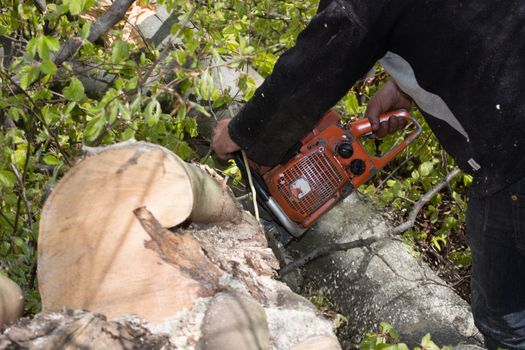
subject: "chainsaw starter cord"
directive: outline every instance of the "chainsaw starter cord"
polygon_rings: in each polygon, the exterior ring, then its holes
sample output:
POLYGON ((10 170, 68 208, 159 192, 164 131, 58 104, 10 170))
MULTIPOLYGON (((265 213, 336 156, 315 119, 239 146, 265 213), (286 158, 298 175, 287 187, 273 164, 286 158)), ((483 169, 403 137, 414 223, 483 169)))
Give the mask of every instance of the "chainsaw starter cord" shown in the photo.
POLYGON ((241 150, 242 155, 245 168, 248 180, 249 186, 250 184, 250 189, 252 193, 252 197, 254 209, 255 216, 257 221, 259 222, 260 220, 258 208, 257 204, 256 191, 252 180, 251 171, 249 167, 248 159, 244 150, 241 150))

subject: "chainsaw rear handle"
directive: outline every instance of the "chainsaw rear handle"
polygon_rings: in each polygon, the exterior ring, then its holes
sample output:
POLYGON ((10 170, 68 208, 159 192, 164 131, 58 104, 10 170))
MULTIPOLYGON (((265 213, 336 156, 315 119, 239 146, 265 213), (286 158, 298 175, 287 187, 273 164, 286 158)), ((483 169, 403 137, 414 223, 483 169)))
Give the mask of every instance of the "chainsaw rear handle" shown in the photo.
MULTIPOLYGON (((387 122, 393 116, 403 118, 414 125, 414 131, 400 143, 392 147, 386 154, 381 157, 370 156, 372 162, 377 169, 381 169, 387 164, 417 138, 421 132, 421 126, 412 115, 405 110, 396 110, 398 111, 389 112, 379 115, 379 123, 387 122)), ((372 135, 373 132, 372 127, 368 119, 364 118, 350 124, 349 129, 352 134, 356 139, 366 135, 372 135)))

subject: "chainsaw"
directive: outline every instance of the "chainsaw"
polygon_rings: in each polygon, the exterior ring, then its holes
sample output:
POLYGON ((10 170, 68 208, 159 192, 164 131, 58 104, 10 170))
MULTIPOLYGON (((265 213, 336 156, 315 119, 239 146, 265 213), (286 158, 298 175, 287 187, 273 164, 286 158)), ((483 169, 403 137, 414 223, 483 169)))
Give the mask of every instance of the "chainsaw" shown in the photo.
MULTIPOLYGON (((299 237, 333 206, 368 180, 418 137, 422 128, 409 113, 403 110, 386 113, 379 116, 379 122, 386 122, 392 116, 401 117, 410 122, 413 130, 409 135, 383 155, 377 157, 369 154, 359 139, 373 136, 371 125, 367 118, 352 122, 344 122, 336 111, 330 109, 314 127, 288 154, 282 163, 272 167, 262 166, 248 159, 250 172, 257 195, 258 201, 292 237, 299 237)), ((235 155, 235 160, 245 180, 247 179, 246 167, 241 154, 238 151, 235 155)))

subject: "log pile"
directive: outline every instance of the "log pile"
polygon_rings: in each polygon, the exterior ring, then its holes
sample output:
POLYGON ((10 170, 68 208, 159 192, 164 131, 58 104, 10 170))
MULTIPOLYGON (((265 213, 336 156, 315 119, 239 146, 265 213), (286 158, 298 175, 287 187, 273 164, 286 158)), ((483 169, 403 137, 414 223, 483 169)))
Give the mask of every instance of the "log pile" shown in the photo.
MULTIPOLYGON (((145 327, 155 334, 169 334, 169 346, 177 348, 219 349, 305 349, 314 345, 320 349, 340 349, 330 321, 323 319, 308 300, 292 292, 286 285, 273 279, 279 266, 260 226, 250 214, 242 210, 232 197, 229 189, 208 169, 184 162, 163 147, 140 142, 129 142, 98 149, 89 149, 87 157, 76 165, 56 186, 43 208, 39 236, 38 275, 43 308, 46 316, 63 309, 85 309, 113 320, 129 318, 131 314, 143 319, 145 327)), ((78 311, 67 311, 69 326, 59 328, 71 333, 70 337, 77 338, 73 330, 80 324, 90 323, 103 330, 106 326, 98 326, 102 319, 94 314, 79 316, 78 311)), ((24 342, 12 330, 4 336, 20 345, 24 342)), ((42 334, 42 342, 52 336, 42 334)))

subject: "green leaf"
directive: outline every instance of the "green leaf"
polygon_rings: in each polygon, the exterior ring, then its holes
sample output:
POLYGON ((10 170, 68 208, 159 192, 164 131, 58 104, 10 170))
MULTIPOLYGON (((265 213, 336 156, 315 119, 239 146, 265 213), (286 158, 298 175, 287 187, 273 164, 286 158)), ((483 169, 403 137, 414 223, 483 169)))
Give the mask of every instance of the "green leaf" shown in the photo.
POLYGON ((58 39, 54 37, 47 36, 43 36, 42 38, 45 43, 45 44, 50 51, 55 52, 59 50, 60 48, 60 44, 58 39))
POLYGON ((15 245, 19 247, 22 247, 25 243, 22 238, 21 238, 17 236, 16 235, 13 239, 15 245))
POLYGON ((88 141, 94 141, 101 133, 104 129, 105 124, 105 120, 101 116, 97 116, 90 120, 87 124, 85 130, 85 136, 88 141))
POLYGON ((89 0, 64 0, 64 5, 67 5, 69 12, 73 15, 77 15, 81 13, 82 11, 87 9, 91 5, 93 1, 89 0))
POLYGON ((130 140, 135 138, 135 130, 130 127, 131 128, 127 128, 121 135, 122 142, 123 141, 130 140))
POLYGON ((133 114, 137 112, 140 108, 142 102, 142 98, 140 94, 136 97, 136 98, 131 104, 129 108, 130 115, 131 114, 133 114))
POLYGON ((19 119, 21 110, 19 108, 15 107, 10 107, 8 111, 8 116, 11 120, 16 121, 19 119))
POLYGON ((41 63, 40 67, 40 70, 45 74, 54 75, 57 69, 56 65, 50 60, 45 60, 41 63))
POLYGON ((419 169, 421 176, 421 177, 425 177, 429 176, 434 168, 434 166, 433 162, 429 161, 422 163, 419 168, 419 169))
POLYGON ((38 40, 40 39, 37 37, 30 39, 26 47, 26 51, 28 55, 32 58, 34 58, 37 52, 38 40))
POLYGON ((151 127, 155 125, 159 122, 161 111, 161 107, 159 102, 155 99, 152 99, 148 104, 145 109, 145 119, 147 126, 151 127))
POLYGON ((115 63, 120 63, 125 60, 129 58, 129 45, 125 42, 121 40, 116 40, 113 44, 112 55, 111 60, 112 58, 112 63, 117 64, 115 63))
POLYGON ((48 165, 57 165, 61 163, 55 156, 51 155, 46 155, 43 159, 44 163, 46 163, 48 165))
POLYGON ((40 70, 38 66, 31 66, 26 74, 22 76, 21 80, 20 81, 20 86, 25 90, 34 82, 36 81, 40 74, 40 70))
POLYGON ((387 334, 394 339, 398 339, 398 335, 392 325, 386 322, 381 322, 380 325, 381 332, 384 334, 387 334))
POLYGON ((355 93, 353 92, 349 92, 346 97, 344 101, 345 103, 345 108, 348 113, 352 115, 356 115, 360 112, 358 111, 359 107, 359 104, 355 93))
POLYGON ((468 174, 465 174, 463 177, 463 183, 465 187, 466 187, 470 186, 473 180, 473 176, 468 174))
POLYGON ((6 170, 0 170, 0 185, 4 188, 13 188, 15 184, 16 180, 16 178, 14 174, 10 171, 6 170))
POLYGON ((90 22, 86 22, 82 27, 81 32, 81 37, 83 41, 87 40, 88 36, 89 36, 91 24, 90 22))
POLYGON ((118 103, 118 110, 120 114, 120 118, 127 121, 131 120, 131 116, 130 109, 127 108, 127 107, 120 103, 118 103))
POLYGON ((68 114, 76 107, 77 103, 75 102, 70 102, 66 107, 65 111, 64 109, 64 114, 68 114))
POLYGON ((63 89, 63 93, 65 97, 69 100, 76 101, 80 101, 85 97, 84 88, 81 81, 76 78, 73 78, 68 86, 63 89))
POLYGON ((440 349, 431 339, 431 338, 430 334, 427 333, 423 338, 421 342, 422 347, 426 350, 440 350, 440 349))
POLYGON ((182 141, 180 141, 175 148, 175 152, 178 156, 184 160, 188 159, 192 154, 192 150, 191 150, 186 142, 182 141))

